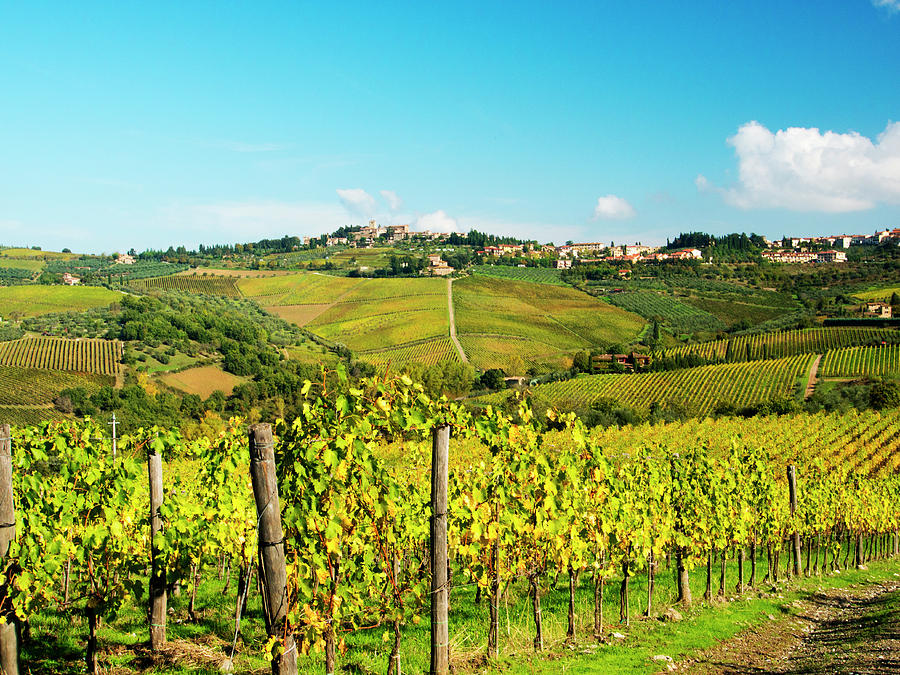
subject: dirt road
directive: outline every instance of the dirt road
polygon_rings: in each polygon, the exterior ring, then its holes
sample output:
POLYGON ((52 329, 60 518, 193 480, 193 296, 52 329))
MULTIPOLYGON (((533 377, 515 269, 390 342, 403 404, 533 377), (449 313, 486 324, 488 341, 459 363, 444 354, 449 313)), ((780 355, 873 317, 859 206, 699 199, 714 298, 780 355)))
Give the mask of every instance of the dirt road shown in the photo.
POLYGON ((448 277, 447 282, 447 292, 449 319, 449 329, 450 337, 456 348, 463 363, 469 364, 468 359, 457 337, 455 323, 455 317, 452 294, 452 287, 453 279, 448 277))
POLYGON ((805 394, 805 398, 809 399, 814 392, 817 380, 817 374, 822 357, 822 355, 818 355, 812 365, 806 387, 805 394))
POLYGON ((790 606, 791 613, 777 617, 771 615, 767 623, 745 631, 705 652, 697 659, 675 664, 675 672, 700 674, 775 673, 785 675, 840 673, 900 673, 900 578, 896 581, 823 591, 790 606))

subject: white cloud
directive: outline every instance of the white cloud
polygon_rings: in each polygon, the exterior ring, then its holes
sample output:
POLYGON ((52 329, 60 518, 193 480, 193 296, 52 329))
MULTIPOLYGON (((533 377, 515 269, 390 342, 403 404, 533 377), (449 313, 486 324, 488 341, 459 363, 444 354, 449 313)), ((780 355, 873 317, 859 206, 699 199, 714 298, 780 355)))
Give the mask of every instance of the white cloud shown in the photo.
POLYGON ((392 212, 396 212, 403 208, 403 200, 396 192, 389 190, 381 190, 380 194, 387 204, 392 212))
POLYGON ((448 215, 444 210, 438 210, 431 213, 420 215, 416 221, 413 230, 418 231, 445 232, 459 232, 459 226, 457 220, 448 215))
POLYGON ((635 209, 623 198, 613 195, 609 195, 598 198, 594 211, 594 219, 629 219, 636 215, 635 209))
POLYGON ((375 215, 377 208, 375 199, 371 195, 361 188, 354 188, 352 189, 337 189, 336 191, 340 200, 343 205, 350 213, 366 218, 371 218, 375 215))
POLYGON ((900 11, 900 0, 872 0, 872 4, 877 7, 882 7, 887 9, 892 12, 896 12, 900 11))
POLYGON ((838 213, 872 209, 880 203, 900 204, 900 123, 889 123, 884 131, 874 141, 856 132, 840 133, 829 131, 822 133, 816 128, 790 128, 773 133, 755 120, 743 125, 727 142, 734 147, 738 161, 739 177, 737 185, 726 188, 716 187, 700 174, 695 181, 698 189, 719 192, 728 203, 743 209, 764 208, 783 208, 793 210, 838 213))

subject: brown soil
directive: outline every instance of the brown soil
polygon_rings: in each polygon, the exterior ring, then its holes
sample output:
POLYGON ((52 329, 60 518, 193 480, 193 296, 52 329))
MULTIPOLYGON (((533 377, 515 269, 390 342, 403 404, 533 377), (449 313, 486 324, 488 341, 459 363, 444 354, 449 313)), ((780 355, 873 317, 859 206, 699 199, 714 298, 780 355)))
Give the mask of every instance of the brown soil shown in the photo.
POLYGON ((672 665, 675 671, 699 674, 775 673, 780 674, 873 673, 900 673, 900 580, 877 584, 822 591, 805 600, 799 600, 785 607, 785 613, 779 617, 771 616, 767 623, 747 630, 703 653, 697 658, 672 665))

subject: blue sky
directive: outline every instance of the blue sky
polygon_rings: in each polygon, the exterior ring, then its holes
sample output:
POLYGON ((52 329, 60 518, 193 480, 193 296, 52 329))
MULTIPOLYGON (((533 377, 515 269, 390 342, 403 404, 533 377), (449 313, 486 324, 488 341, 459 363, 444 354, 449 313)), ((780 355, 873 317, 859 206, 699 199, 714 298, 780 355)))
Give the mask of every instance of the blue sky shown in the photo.
POLYGON ((475 228, 559 243, 567 239, 660 242, 680 231, 787 233, 865 232, 900 225, 900 33, 900 0, 854 0, 807 2, 622 2, 324 3, 220 2, 14 2, 0 4, 0 242, 95 252, 248 240, 285 234, 313 234, 371 218, 438 230, 475 228))

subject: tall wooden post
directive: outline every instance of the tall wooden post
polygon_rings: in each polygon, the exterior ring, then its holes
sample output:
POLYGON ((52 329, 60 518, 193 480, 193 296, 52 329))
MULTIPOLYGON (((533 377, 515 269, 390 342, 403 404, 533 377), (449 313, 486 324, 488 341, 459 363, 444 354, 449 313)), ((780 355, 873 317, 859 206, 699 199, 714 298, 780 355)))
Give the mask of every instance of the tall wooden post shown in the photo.
POLYGON ((449 450, 450 426, 442 426, 433 430, 432 475, 431 562, 432 581, 431 586, 431 659, 430 674, 435 675, 449 675, 448 582, 447 504, 448 500, 449 450))
POLYGON ((163 531, 163 524, 160 510, 163 500, 163 479, 161 455, 151 445, 148 454, 148 468, 150 499, 151 561, 151 573, 149 585, 150 615, 150 648, 154 651, 161 649, 166 641, 166 618, 167 606, 166 573, 165 564, 156 540, 163 531))
MULTIPOLYGON (((790 508, 790 513, 793 518, 797 508, 796 470, 794 465, 787 466, 787 477, 789 486, 790 508)), ((793 554, 793 575, 798 578, 801 573, 801 549, 799 533, 795 525, 793 536, 792 548, 793 554)))
MULTIPOLYGON (((1 424, 0 429, 0 568, 2 568, 7 556, 10 544, 15 536, 15 512, 12 489, 11 433, 9 424, 1 424)), ((0 667, 5 675, 18 675, 19 671, 18 655, 17 624, 15 616, 11 611, 4 614, 5 621, 0 627, 0 667)), ((5 600, 6 588, 0 588, 0 601, 5 600)))
POLYGON ((297 675, 297 651, 293 635, 286 625, 287 603, 287 580, 284 547, 284 537, 276 476, 272 427, 267 423, 251 425, 249 432, 250 470, 258 520, 258 540, 261 582, 265 590, 263 600, 269 634, 282 640, 283 652, 273 655, 272 664, 273 675, 297 675))

